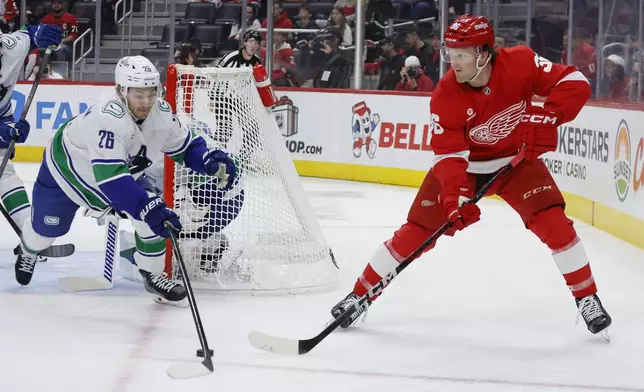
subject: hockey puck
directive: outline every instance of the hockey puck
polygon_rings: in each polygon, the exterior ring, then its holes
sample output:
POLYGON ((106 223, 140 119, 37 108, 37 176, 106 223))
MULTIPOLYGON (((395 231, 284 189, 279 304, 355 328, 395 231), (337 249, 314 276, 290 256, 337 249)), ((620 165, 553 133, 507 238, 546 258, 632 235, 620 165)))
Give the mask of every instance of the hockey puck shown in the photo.
MULTIPOLYGON (((198 356, 196 357, 204 358, 204 353, 203 349, 198 349, 196 355, 198 356)), ((214 355, 214 351, 211 349, 209 349, 210 358, 211 357, 214 355)))

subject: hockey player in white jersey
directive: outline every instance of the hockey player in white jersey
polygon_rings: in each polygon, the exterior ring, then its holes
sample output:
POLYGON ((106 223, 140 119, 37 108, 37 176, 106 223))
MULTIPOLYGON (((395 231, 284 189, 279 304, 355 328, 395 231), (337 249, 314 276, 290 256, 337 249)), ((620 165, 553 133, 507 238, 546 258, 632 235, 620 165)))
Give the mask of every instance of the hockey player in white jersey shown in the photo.
MULTIPOLYGON (((200 252, 199 268, 210 274, 219 270, 219 262, 229 247, 228 237, 221 231, 239 216, 244 203, 245 194, 244 187, 240 184, 243 180, 242 168, 237 165, 237 174, 232 189, 222 189, 217 186, 217 178, 205 176, 186 168, 181 177, 190 178, 174 190, 182 211, 181 218, 190 222, 183 221, 184 228, 179 235, 180 240, 192 240, 195 246, 203 248, 200 252)), ((119 234, 120 254, 120 271, 123 277, 135 281, 141 280, 137 271, 137 263, 133 257, 136 249, 135 235, 122 229, 119 234)), ((137 181, 141 186, 163 198, 164 170, 164 162, 162 158, 151 165, 137 181)), ((223 140, 223 132, 219 132, 204 122, 192 119, 187 126, 195 134, 201 135, 210 148, 225 148, 228 140, 223 140)))
POLYGON ((23 228, 22 253, 16 262, 16 280, 23 285, 28 284, 33 276, 36 253, 46 248, 57 238, 67 233, 79 206, 90 210, 95 218, 113 211, 129 218, 135 229, 137 251, 134 256, 147 291, 171 301, 179 301, 186 297, 186 288, 167 278, 163 271, 166 248, 165 240, 169 235, 168 224, 178 231, 182 228, 178 217, 156 194, 147 191, 137 183, 131 172, 141 173, 140 162, 157 161, 163 154, 201 174, 217 176, 219 186, 223 191, 233 185, 236 175, 236 168, 232 159, 224 152, 217 149, 209 149, 202 137, 196 137, 174 116, 168 103, 158 97, 161 88, 159 74, 153 64, 140 55, 121 59, 117 65, 115 75, 116 89, 105 95, 84 113, 72 119, 60 127, 46 149, 45 156, 34 188, 32 222, 23 228))
MULTIPOLYGON (((0 161, 2 160, 12 138, 18 143, 24 143, 30 131, 30 124, 25 120, 20 120, 14 123, 14 112, 11 102, 12 93, 24 66, 24 61, 28 53, 35 48, 45 48, 51 45, 58 46, 62 39, 62 31, 57 25, 42 25, 29 26, 24 30, 20 30, 10 34, 0 34, 0 161)), ((0 179, 0 197, 5 208, 16 223, 20 227, 30 218, 30 207, 29 200, 22 181, 17 175, 12 164, 9 161, 0 179)))

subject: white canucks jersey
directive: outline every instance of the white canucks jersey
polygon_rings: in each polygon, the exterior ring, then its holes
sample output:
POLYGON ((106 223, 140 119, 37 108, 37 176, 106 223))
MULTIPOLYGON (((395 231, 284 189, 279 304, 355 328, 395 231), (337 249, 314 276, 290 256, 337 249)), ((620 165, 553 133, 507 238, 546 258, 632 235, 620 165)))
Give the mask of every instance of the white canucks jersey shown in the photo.
POLYGON ((103 96, 84 113, 71 119, 60 127, 47 148, 46 163, 53 177, 68 197, 78 205, 97 211, 105 210, 111 204, 99 187, 124 176, 132 175, 130 171, 133 161, 143 155, 153 162, 161 160, 164 153, 177 162, 183 163, 184 155, 193 138, 192 134, 187 128, 183 128, 178 119, 174 116, 168 103, 159 98, 144 122, 138 125, 114 89, 113 90, 103 96))
POLYGON ((31 45, 30 36, 26 30, 20 30, 10 34, 4 34, 0 40, 0 118, 12 115, 11 100, 13 90, 17 82, 24 67, 24 61, 29 52, 31 45))

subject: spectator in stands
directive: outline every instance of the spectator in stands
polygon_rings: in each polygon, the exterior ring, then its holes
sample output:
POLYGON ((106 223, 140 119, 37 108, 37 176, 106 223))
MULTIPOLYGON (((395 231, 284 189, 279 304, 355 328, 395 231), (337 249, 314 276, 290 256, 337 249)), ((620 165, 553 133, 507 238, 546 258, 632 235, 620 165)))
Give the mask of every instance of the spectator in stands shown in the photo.
POLYGON ((406 53, 406 57, 412 56, 416 56, 419 60, 422 68, 425 69, 430 62, 430 51, 428 47, 424 41, 422 37, 422 29, 418 26, 413 26, 408 32, 406 38, 406 42, 408 46, 406 53))
POLYGON ((40 60, 40 56, 39 49, 37 48, 29 52, 27 56, 24 61, 24 74, 22 75, 22 79, 26 80, 32 75, 34 67, 38 64, 40 60))
POLYGON ((199 57, 202 51, 201 40, 194 38, 189 41, 180 45, 174 56, 176 63, 186 65, 191 65, 197 67, 203 67, 199 57))
MULTIPOLYGON (((594 90, 596 76, 597 78, 596 71, 597 57, 595 48, 586 40, 590 35, 581 29, 575 29, 573 32, 573 45, 572 49, 573 55, 573 65, 576 66, 589 81, 594 90)), ((567 46, 568 48, 568 32, 566 31, 563 37, 562 63, 567 65, 568 61, 567 46)))
POLYGON ((314 64, 323 64, 317 71, 316 76, 313 81, 314 88, 350 88, 350 80, 353 63, 342 55, 339 51, 339 44, 341 41, 343 33, 336 27, 331 27, 320 32, 312 42, 314 52, 311 63, 314 64))
POLYGON ((343 14, 349 23, 354 23, 355 19, 355 15, 357 3, 357 0, 337 0, 334 5, 334 8, 342 8, 344 12, 343 14))
POLYGON ((380 70, 380 79, 378 87, 378 90, 394 90, 401 77, 401 71, 404 65, 405 59, 404 51, 397 49, 394 38, 388 37, 377 42, 381 52, 382 58, 373 63, 365 64, 364 69, 365 74, 375 74, 380 70))
MULTIPOLYGON (((305 3, 300 6, 298 14, 299 18, 295 23, 294 28, 301 29, 318 29, 318 27, 314 20, 312 19, 313 13, 311 5, 307 3, 305 3)), ((304 40, 308 42, 315 36, 315 33, 293 33, 293 39, 294 43, 304 40)))
MULTIPOLYGON (((274 21, 273 28, 293 28, 293 23, 286 13, 283 10, 283 2, 280 0, 278 0, 273 3, 273 10, 272 14, 274 21)), ((261 24, 262 29, 267 27, 268 19, 264 19, 261 24)), ((266 34, 262 32, 262 41, 265 41, 266 34)))
POLYGON ((433 0, 399 0, 396 2, 402 3, 401 8, 401 17, 405 19, 413 20, 417 20, 433 16, 438 16, 438 13, 435 4, 433 0))
POLYGON ((624 58, 616 54, 612 54, 604 59, 603 76, 600 82, 598 98, 610 100, 628 100, 629 96, 629 89, 630 79, 626 75, 626 64, 624 58))
POLYGON ((436 86, 440 78, 440 65, 441 61, 440 48, 441 42, 439 36, 433 31, 430 36, 431 40, 431 44, 429 50, 430 55, 427 63, 425 67, 424 72, 432 81, 436 86))
POLYGON ((118 34, 118 27, 115 20, 116 6, 117 0, 102 0, 101 5, 101 14, 102 22, 101 24, 102 34, 118 34))
POLYGON ((391 0, 370 0, 366 8, 365 18, 366 24, 365 35, 366 39, 377 40, 384 38, 384 32, 382 28, 377 25, 379 24, 383 26, 387 24, 389 20, 395 18, 395 10, 391 0))
MULTIPOLYGON (((41 78, 44 79, 50 79, 57 80, 64 79, 62 75, 53 70, 53 63, 51 57, 49 57, 49 60, 46 65, 41 78)), ((35 78, 39 70, 40 65, 38 62, 34 67, 31 75, 28 80, 32 81, 36 79, 35 78)))
MULTIPOLYGON (((636 60, 633 65, 632 73, 630 78, 629 85, 629 99, 632 101, 637 101, 638 97, 638 83, 641 83, 644 76, 644 69, 640 76, 640 66, 641 62, 636 60)), ((641 92, 644 93, 644 87, 641 92)))
POLYGON ((517 43, 517 45, 526 45, 526 32, 523 30, 519 30, 515 35, 515 39, 517 43))
POLYGON ((0 30, 4 33, 8 33, 12 32, 16 30, 16 24, 17 18, 19 14, 18 9, 16 5, 15 0, 0 0, 0 30))
MULTIPOLYGON (((255 14, 255 10, 253 6, 248 5, 246 8, 246 31, 251 30, 258 31, 261 27, 261 25, 255 14)), ((239 44, 240 34, 242 30, 242 26, 241 15, 240 20, 232 27, 228 38, 229 42, 229 49, 235 49, 239 48, 239 44)))
POLYGON ((405 59, 405 65, 401 70, 400 74, 401 76, 401 81, 397 83, 395 90, 402 91, 409 91, 430 92, 434 90, 434 84, 430 78, 423 73, 419 60, 416 56, 410 56, 405 59))
MULTIPOLYGON (((291 87, 292 73, 296 70, 296 66, 294 57, 294 53, 289 43, 285 41, 286 34, 282 33, 274 33, 274 47, 272 65, 273 63, 272 82, 274 86, 291 87)), ((261 55, 262 63, 266 65, 266 48, 262 47, 261 50, 261 55)))
POLYGON ((71 60, 72 54, 72 47, 73 43, 78 36, 78 23, 74 15, 65 11, 63 5, 60 0, 52 0, 52 8, 53 12, 47 15, 42 19, 42 23, 57 25, 63 29, 63 39, 60 50, 52 52, 52 57, 57 61, 67 61, 71 60))
POLYGON ((350 46, 353 42, 353 38, 351 29, 346 22, 346 20, 343 8, 336 7, 332 9, 330 16, 330 21, 328 25, 330 27, 337 27, 342 34, 342 39, 340 43, 341 46, 350 46))

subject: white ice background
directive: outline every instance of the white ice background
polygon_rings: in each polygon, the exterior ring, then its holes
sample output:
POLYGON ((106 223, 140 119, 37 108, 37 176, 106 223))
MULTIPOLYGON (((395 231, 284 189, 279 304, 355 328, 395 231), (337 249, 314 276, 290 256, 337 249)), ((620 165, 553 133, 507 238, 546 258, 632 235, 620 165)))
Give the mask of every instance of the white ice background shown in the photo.
MULTIPOLYGON (((281 356, 258 351, 248 345, 247 336, 251 329, 293 338, 308 338, 318 333, 329 319, 329 309, 349 292, 375 248, 403 223, 416 189, 331 180, 303 179, 306 194, 341 267, 340 282, 336 291, 292 296, 243 296, 196 292, 197 299, 210 344, 215 352, 215 372, 209 377, 179 381, 170 379, 164 372, 170 363, 196 361, 195 351, 199 346, 189 310, 155 304, 141 286, 118 278, 112 291, 85 293, 61 292, 57 285, 58 277, 79 275, 100 276, 102 269, 101 253, 103 229, 87 218, 78 217, 70 233, 56 243, 74 242, 78 250, 72 257, 38 263, 32 283, 23 289, 15 282, 13 249, 19 241, 5 222, 0 222, 0 392, 100 392, 109 391, 192 392, 207 391, 292 392, 541 391, 644 391, 644 251, 578 221, 575 225, 588 251, 602 301, 613 318, 610 344, 588 332, 582 322, 575 328, 576 306, 548 251, 505 203, 495 200, 482 200, 482 220, 453 238, 441 238, 436 249, 422 257, 399 276, 371 308, 366 321, 351 331, 336 331, 308 355, 297 357, 281 356)), ((39 166, 21 163, 16 167, 30 192, 39 166)))

